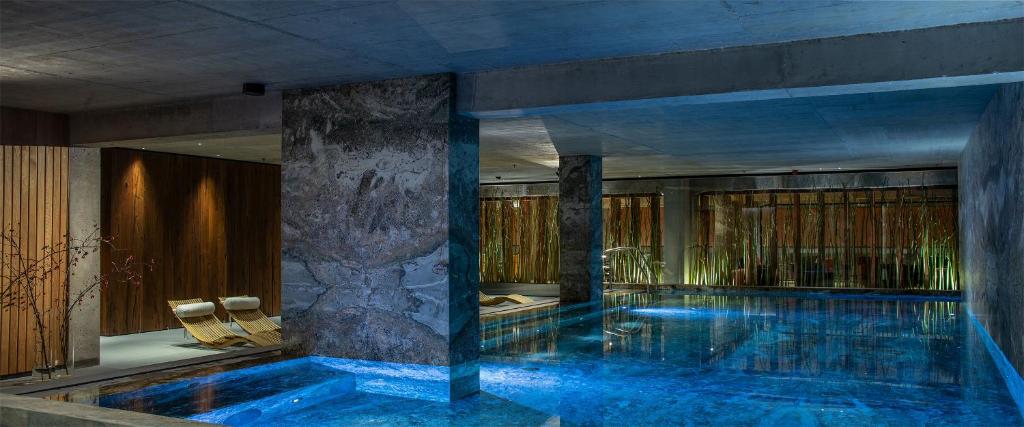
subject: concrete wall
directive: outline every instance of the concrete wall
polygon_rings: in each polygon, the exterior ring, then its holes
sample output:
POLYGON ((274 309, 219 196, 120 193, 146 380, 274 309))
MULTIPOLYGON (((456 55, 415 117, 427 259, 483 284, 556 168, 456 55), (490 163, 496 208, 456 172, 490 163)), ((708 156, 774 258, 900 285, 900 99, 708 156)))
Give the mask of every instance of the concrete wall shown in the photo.
POLYGON ((281 92, 270 92, 266 96, 258 97, 239 95, 219 96, 172 103, 91 111, 70 115, 70 142, 74 145, 103 143, 113 141, 147 140, 158 141, 168 138, 203 135, 207 137, 257 135, 279 132, 281 119, 281 92))
MULTIPOLYGON (((69 213, 68 232, 72 239, 84 239, 94 234, 99 235, 101 220, 101 160, 100 149, 71 147, 69 154, 69 213)), ((98 364, 100 355, 99 341, 100 331, 100 288, 93 291, 94 298, 82 299, 72 317, 69 332, 69 358, 74 364, 74 368, 98 364)), ((76 265, 69 279, 69 295, 76 295, 86 287, 93 283, 95 277, 101 273, 101 257, 96 253, 81 259, 76 265)))
POLYGON ((959 167, 961 276, 969 308, 989 333, 1018 372, 1024 372, 1024 220, 1024 112, 1024 82, 1002 86, 987 108, 961 157, 959 167))
POLYGON ((478 390, 476 362, 479 350, 479 260, 479 183, 478 122, 453 115, 454 78, 448 74, 415 78, 290 91, 284 95, 282 186, 282 320, 286 344, 292 351, 349 358, 451 366, 452 398, 478 390))

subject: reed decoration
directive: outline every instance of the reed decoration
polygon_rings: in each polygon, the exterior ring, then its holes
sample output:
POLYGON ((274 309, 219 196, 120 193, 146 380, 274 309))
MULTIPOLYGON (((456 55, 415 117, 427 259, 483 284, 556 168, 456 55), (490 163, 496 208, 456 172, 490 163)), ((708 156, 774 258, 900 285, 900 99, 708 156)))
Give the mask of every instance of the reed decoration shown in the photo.
POLYGON ((693 254, 689 282, 704 285, 819 287, 949 290, 959 290, 956 188, 943 186, 872 189, 838 189, 799 191, 764 191, 704 193, 694 196, 694 243, 690 248, 693 254))
MULTIPOLYGON (((481 199, 480 232, 480 265, 481 283, 558 283, 558 237, 557 196, 531 196, 527 197, 481 199)), ((661 194, 639 194, 635 195, 611 195, 602 197, 604 248, 629 247, 639 250, 618 253, 609 257, 609 280, 619 283, 647 283, 644 262, 654 266, 654 281, 659 283, 663 256, 662 228, 663 208, 661 194)))

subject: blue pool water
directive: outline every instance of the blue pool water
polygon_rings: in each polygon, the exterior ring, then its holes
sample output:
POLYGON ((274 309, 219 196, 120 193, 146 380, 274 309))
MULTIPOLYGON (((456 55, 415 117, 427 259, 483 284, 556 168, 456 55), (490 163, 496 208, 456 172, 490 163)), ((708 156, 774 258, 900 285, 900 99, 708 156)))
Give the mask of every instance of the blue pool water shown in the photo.
POLYGON ((445 368, 313 357, 293 359, 124 391, 99 390, 87 400, 100 405, 241 426, 320 425, 776 425, 970 425, 1003 426, 1024 425, 1024 420, 961 304, 952 301, 890 300, 662 294, 618 294, 606 296, 605 308, 547 309, 486 322, 482 328, 481 395, 451 403, 446 402, 445 368))

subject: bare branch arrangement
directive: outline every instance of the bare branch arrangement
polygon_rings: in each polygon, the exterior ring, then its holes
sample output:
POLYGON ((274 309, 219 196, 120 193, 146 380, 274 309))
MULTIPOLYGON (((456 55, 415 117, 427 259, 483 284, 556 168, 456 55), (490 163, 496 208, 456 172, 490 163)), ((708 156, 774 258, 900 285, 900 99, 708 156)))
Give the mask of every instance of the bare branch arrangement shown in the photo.
POLYGON ((76 267, 87 259, 100 256, 100 250, 105 247, 114 248, 114 238, 102 236, 99 227, 95 227, 87 236, 76 238, 69 234, 57 244, 44 246, 33 252, 25 249, 16 228, 0 231, 0 242, 5 248, 0 265, 0 301, 5 309, 28 307, 33 319, 40 365, 36 370, 51 379, 54 372, 61 367, 68 374, 69 333, 71 316, 81 308, 84 301, 98 298, 98 293, 110 286, 142 286, 144 272, 153 270, 155 262, 151 260, 143 261, 129 255, 118 261, 110 261, 108 272, 95 274, 73 293, 70 289, 70 277, 75 274, 76 267), (58 296, 62 300, 55 305, 43 300, 44 292, 41 288, 56 278, 62 279, 64 295, 58 296), (58 328, 57 344, 48 341, 53 328, 58 328))

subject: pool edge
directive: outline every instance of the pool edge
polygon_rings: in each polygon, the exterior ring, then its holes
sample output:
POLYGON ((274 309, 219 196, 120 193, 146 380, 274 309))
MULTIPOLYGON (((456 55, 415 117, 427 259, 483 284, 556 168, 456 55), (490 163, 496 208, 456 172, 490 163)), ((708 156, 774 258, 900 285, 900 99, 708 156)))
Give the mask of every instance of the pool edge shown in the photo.
POLYGON ((966 311, 982 340, 1006 385, 1010 395, 1016 404, 1020 413, 1024 418, 1024 379, 1016 370, 991 336, 970 308, 965 306, 966 311))

